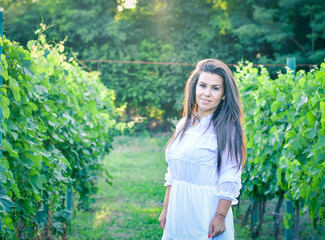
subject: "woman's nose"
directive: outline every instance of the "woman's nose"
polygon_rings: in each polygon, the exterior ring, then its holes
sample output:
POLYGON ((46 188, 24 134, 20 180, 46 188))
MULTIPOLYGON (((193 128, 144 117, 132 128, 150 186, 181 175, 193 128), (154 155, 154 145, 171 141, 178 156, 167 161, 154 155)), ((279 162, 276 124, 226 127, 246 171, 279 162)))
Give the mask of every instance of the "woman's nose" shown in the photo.
POLYGON ((209 96, 210 94, 211 89, 207 87, 204 92, 204 94, 205 96, 209 96))

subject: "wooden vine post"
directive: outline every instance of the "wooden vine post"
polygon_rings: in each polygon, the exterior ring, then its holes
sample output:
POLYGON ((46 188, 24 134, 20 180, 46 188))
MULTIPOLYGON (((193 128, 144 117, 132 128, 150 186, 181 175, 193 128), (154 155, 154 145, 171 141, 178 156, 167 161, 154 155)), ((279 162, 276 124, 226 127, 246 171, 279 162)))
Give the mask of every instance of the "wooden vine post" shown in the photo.
POLYGON ((67 194, 66 194, 67 196, 66 207, 68 211, 72 211, 73 205, 73 196, 72 187, 68 185, 67 188, 67 194))
MULTIPOLYGON (((0 45, 0 55, 3 54, 3 8, 0 8, 0 31, 1 41, 2 43, 0 45)), ((2 157, 2 111, 0 106, 0 160, 2 157)), ((2 76, 0 76, 0 87, 2 86, 3 80, 2 81, 2 76)), ((0 98, 1 100, 1 95, 0 98)))
MULTIPOLYGON (((291 215, 291 219, 289 221, 289 226, 291 227, 287 228, 289 229, 285 228, 285 240, 293 240, 293 216, 294 218, 293 211, 293 202, 288 200, 286 200, 285 203, 285 212, 291 215)), ((286 64, 289 69, 293 71, 293 73, 291 74, 295 75, 296 67, 296 59, 294 58, 287 58, 286 64)))
POLYGON ((258 203, 255 199, 254 202, 252 204, 251 222, 251 237, 252 239, 256 239, 257 235, 256 237, 256 231, 258 220, 258 203))
POLYGON ((289 222, 289 226, 291 227, 287 228, 289 229, 285 228, 285 240, 293 240, 293 218, 292 220, 293 216, 293 203, 291 201, 287 200, 285 202, 285 209, 286 213, 290 214, 291 215, 291 219, 287 222, 289 222))

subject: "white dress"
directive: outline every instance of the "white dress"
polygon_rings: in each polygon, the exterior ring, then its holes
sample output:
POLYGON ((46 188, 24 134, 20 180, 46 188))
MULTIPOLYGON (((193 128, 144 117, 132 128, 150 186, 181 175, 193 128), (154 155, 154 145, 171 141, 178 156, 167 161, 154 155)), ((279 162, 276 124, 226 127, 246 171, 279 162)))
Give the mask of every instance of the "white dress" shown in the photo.
MULTIPOLYGON (((212 127, 207 128, 212 115, 200 119, 198 124, 188 129, 182 139, 178 136, 166 149, 166 160, 168 164, 167 172, 165 176, 166 181, 165 186, 172 185, 170 193, 165 230, 162 240, 208 240, 209 225, 216 212, 219 199, 226 199, 232 201, 232 205, 237 204, 237 199, 241 185, 241 173, 234 159, 228 159, 227 152, 222 153, 222 161, 220 175, 217 174, 217 139, 212 127)), ((217 237, 212 239, 219 240, 233 240, 234 236, 233 215, 230 207, 225 219, 226 231, 217 237)), ((176 125, 176 132, 180 131, 181 128, 185 122, 185 117, 176 125)))

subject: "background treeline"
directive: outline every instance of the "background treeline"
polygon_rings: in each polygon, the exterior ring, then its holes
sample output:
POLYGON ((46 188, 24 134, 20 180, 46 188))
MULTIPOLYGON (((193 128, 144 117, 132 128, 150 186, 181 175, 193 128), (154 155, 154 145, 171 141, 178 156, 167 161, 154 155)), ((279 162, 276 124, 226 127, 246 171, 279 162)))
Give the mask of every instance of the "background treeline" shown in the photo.
MULTIPOLYGON (((38 1, 26 0, 3 0, 5 11, 5 33, 8 38, 19 42, 24 45, 31 39, 35 38, 34 32, 39 28, 40 22, 52 27, 46 32, 48 39, 57 42, 67 38, 65 46, 78 54, 77 59, 135 60, 140 61, 194 63, 203 58, 217 58, 229 63, 236 63, 244 58, 258 64, 283 64, 288 56, 296 57, 297 63, 320 64, 325 58, 325 2, 320 0, 305 1, 301 0, 228 0, 138 0, 135 8, 121 10, 124 0, 61 0, 57 1, 47 0, 38 1)), ((181 104, 184 84, 193 66, 164 65, 144 65, 113 63, 100 64, 101 79, 105 85, 116 91, 116 106, 126 105, 125 118, 143 116, 160 123, 176 117, 181 104)), ((97 70, 97 63, 86 63, 90 69, 97 70)))
MULTIPOLYGON (((124 2, 99 0, 61 1, 8 1, 2 1, 5 9, 5 35, 11 40, 3 40, 4 52, 1 56, 0 73, 5 82, 1 89, 2 131, 4 136, 2 145, 3 155, 0 164, 0 225, 8 234, 22 239, 43 238, 44 234, 65 235, 68 229, 70 215, 66 208, 65 190, 70 186, 77 195, 78 203, 85 209, 89 204, 89 195, 96 191, 96 180, 101 168, 102 157, 109 152, 117 116, 115 106, 126 106, 125 118, 140 116, 163 123, 177 117, 177 109, 181 105, 184 83, 193 66, 165 65, 145 65, 110 63, 100 65, 102 84, 96 73, 88 73, 80 69, 74 59, 91 59, 134 60, 160 62, 175 62, 194 63, 203 58, 214 57, 231 64, 243 59, 259 63, 284 63, 287 56, 295 56, 298 63, 314 63, 319 65, 318 69, 298 72, 295 78, 290 74, 280 74, 273 79, 265 68, 254 68, 250 65, 238 67, 236 73, 244 107, 248 154, 246 170, 243 174, 243 196, 253 201, 246 214, 257 218, 251 229, 251 237, 257 239, 263 222, 266 202, 277 197, 280 207, 284 198, 293 202, 297 216, 308 212, 315 229, 323 231, 325 215, 324 192, 325 113, 324 94, 325 72, 323 63, 325 47, 324 1, 193 1, 168 0, 138 1, 135 9, 116 10, 124 2), (43 35, 35 35, 53 24, 51 28, 45 31, 51 44, 47 44, 43 35), (65 47, 72 50, 65 54, 62 41, 67 35, 65 47), (20 41, 24 48, 12 41, 20 41), (37 41, 27 41, 39 37, 37 41)), ((283 222, 288 226, 293 217, 286 214, 283 222)), ((275 217, 275 239, 277 235, 279 219, 275 217)), ((90 68, 97 70, 97 65, 88 64, 90 68)))

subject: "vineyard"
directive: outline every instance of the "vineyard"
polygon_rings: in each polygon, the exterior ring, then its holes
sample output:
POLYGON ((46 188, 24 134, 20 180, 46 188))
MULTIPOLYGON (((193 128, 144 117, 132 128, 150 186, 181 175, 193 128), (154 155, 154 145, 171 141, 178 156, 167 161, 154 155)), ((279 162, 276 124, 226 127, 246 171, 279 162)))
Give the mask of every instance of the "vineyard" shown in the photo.
MULTIPOLYGON (((106 88, 101 82, 97 73, 88 73, 81 69, 73 59, 66 60, 63 43, 49 45, 42 34, 39 39, 28 43, 28 50, 6 39, 0 42, 5 51, 1 56, 0 73, 4 80, 1 90, 2 132, 3 136, 0 169, 0 182, 1 186, 0 209, 1 239, 48 239, 53 236, 66 238, 69 231, 72 210, 67 207, 67 191, 74 192, 78 209, 87 209, 91 204, 90 196, 97 192, 96 181, 102 169, 102 159, 110 152, 112 139, 117 129, 126 128, 126 124, 115 122, 120 111, 114 107, 114 91, 106 88)), ((238 65, 235 75, 241 92, 245 115, 245 130, 247 139, 248 157, 243 176, 243 198, 250 199, 252 203, 247 210, 246 217, 251 216, 252 221, 251 234, 252 239, 257 239, 263 223, 266 201, 278 198, 274 221, 275 236, 277 239, 281 219, 276 216, 284 200, 292 202, 296 213, 293 217, 298 218, 297 214, 309 214, 315 230, 320 231, 324 230, 325 208, 325 181, 324 177, 325 161, 325 64, 309 72, 299 71, 295 76, 290 71, 286 74, 279 74, 277 79, 271 79, 269 73, 264 67, 254 68, 251 63, 238 65)), ((286 227, 299 224, 290 214, 286 214, 283 221, 286 227)), ((110 173, 106 171, 107 181, 110 182, 110 173)))
POLYGON ((298 232, 299 228, 298 215, 308 213, 312 221, 314 228, 324 232, 325 214, 325 179, 324 175, 325 165, 325 63, 321 65, 320 69, 314 69, 309 72, 300 71, 294 76, 288 68, 288 74, 279 74, 278 78, 274 80, 270 78, 269 74, 264 67, 253 68, 249 62, 246 66, 238 65, 236 76, 238 80, 245 113, 245 130, 247 139, 248 159, 243 176, 243 194, 253 202, 247 212, 257 223, 252 225, 251 234, 253 239, 258 236, 263 222, 266 201, 278 197, 278 203, 274 212, 274 234, 277 239, 279 227, 279 212, 283 199, 293 203, 295 210, 295 220, 291 214, 285 213, 284 222, 286 228, 295 223, 295 239, 299 239, 298 232))
MULTIPOLYGON (((158 180, 161 169, 166 170, 162 160, 163 146, 170 133, 162 133, 160 140, 140 137, 147 132, 149 120, 161 127, 160 131, 168 131, 177 120, 178 107, 182 104, 184 83, 193 67, 190 63, 208 57, 222 58, 233 62, 244 56, 260 62, 280 62, 290 53, 305 61, 318 62, 309 70, 273 72, 263 66, 244 61, 235 66, 234 73, 242 98, 247 149, 247 158, 242 177, 242 187, 239 202, 247 203, 241 225, 250 224, 247 236, 241 232, 237 235, 259 240, 265 228, 272 229, 272 239, 282 239, 281 229, 286 228, 286 240, 298 239, 302 219, 310 218, 313 239, 325 234, 325 71, 323 34, 322 22, 325 6, 315 1, 310 8, 301 0, 295 2, 301 7, 271 5, 268 10, 260 1, 247 1, 247 5, 237 0, 227 5, 227 1, 155 1, 138 1, 138 8, 118 10, 118 1, 81 1, 83 9, 77 9, 75 1, 15 1, 5 0, 10 24, 6 32, 21 39, 26 45, 2 37, 0 43, 0 93, 0 240, 25 239, 63 239, 90 234, 131 239, 149 238, 161 232, 157 218, 162 206, 164 187, 158 180), (97 188, 106 189, 100 193, 112 200, 115 211, 132 206, 131 215, 116 223, 109 218, 110 227, 117 226, 112 232, 92 232, 88 225, 81 233, 74 227, 82 225, 76 214, 84 211, 89 213, 96 202, 97 188), (25 27, 37 12, 58 20, 60 27, 47 26, 42 23, 36 32, 37 40, 32 40, 31 34, 15 29, 17 23, 25 27), (78 55, 91 58, 126 59, 127 61, 110 61, 97 72, 79 65, 78 55), (111 165, 117 176, 120 172, 123 179, 113 179, 110 168, 104 165, 110 155, 116 134, 125 141, 117 150, 118 161, 111 165), (146 144, 147 162, 143 162, 139 153, 135 165, 133 149, 126 151, 127 161, 119 155, 128 148, 132 142, 136 151, 146 144), (294 26, 303 22, 304 32, 293 43, 280 44, 298 34, 294 27, 284 36, 289 26, 281 23, 285 20, 294 26), (269 202, 275 203, 272 216, 273 226, 265 226, 266 208, 269 202), (135 169, 140 166, 150 165, 156 173, 150 175, 147 186, 142 183, 146 169, 135 169), (130 217, 134 227, 132 235, 120 235, 130 217), (259 23, 242 25, 237 6, 245 13, 254 10, 245 16, 246 21, 259 23), (45 30, 52 38, 66 39, 64 34, 73 33, 69 40, 55 42, 44 36, 45 30), (123 136, 125 128, 140 132, 140 136, 123 136), (281 8, 285 9, 284 20, 272 18, 281 8), (123 172, 118 168, 126 163, 135 168, 131 174, 128 168, 123 172), (126 185, 117 191, 116 187, 106 188, 114 182, 126 185), (133 126, 132 116, 147 121, 133 126), (80 24, 77 20, 82 13, 88 23, 80 24), (274 22, 283 29, 278 33, 273 31, 274 22), (129 204, 129 199, 141 200, 141 204, 129 204), (120 193, 124 196, 122 208, 117 197, 120 193), (262 31, 259 22, 262 18, 266 31, 262 31), (138 186, 129 181, 130 176, 137 180, 138 186), (195 3, 197 9, 205 10, 198 13, 192 10, 195 3), (280 214, 283 204, 286 208, 284 215, 280 214), (143 212, 138 205, 149 207, 143 212), (208 23, 202 24, 201 19, 209 19, 208 23), (142 227, 135 228, 141 221, 142 227), (100 28, 105 23, 105 30, 100 28)), ((109 211, 108 202, 98 207, 105 214, 109 211)), ((92 62, 88 62, 91 69, 97 66, 92 62)))
MULTIPOLYGON (((101 163, 104 156, 110 151, 112 138, 117 129, 126 128, 125 124, 115 124, 118 111, 114 106, 114 91, 108 89, 101 83, 97 73, 88 73, 77 66, 76 62, 65 59, 63 43, 52 45, 46 43, 44 35, 40 35, 39 41, 30 41, 27 50, 8 40, 1 41, 4 51, 1 55, 0 73, 4 81, 1 87, 1 110, 3 118, 1 125, 3 137, 1 148, 3 152, 1 157, 0 168, 0 217, 1 239, 28 239, 47 239, 51 236, 66 236, 72 211, 66 208, 67 199, 66 195, 67 189, 76 193, 79 208, 86 208, 91 204, 89 196, 96 191, 96 179, 102 168, 101 163)), ((108 181, 110 176, 107 171, 108 181)))

